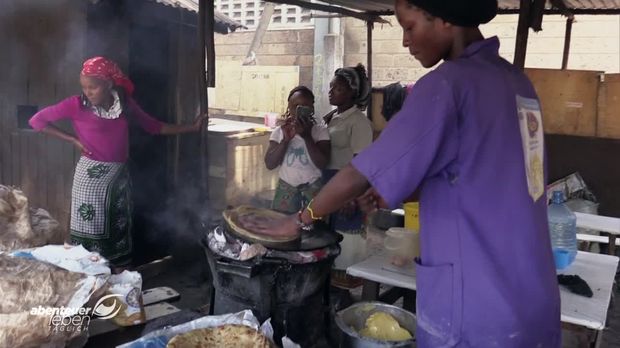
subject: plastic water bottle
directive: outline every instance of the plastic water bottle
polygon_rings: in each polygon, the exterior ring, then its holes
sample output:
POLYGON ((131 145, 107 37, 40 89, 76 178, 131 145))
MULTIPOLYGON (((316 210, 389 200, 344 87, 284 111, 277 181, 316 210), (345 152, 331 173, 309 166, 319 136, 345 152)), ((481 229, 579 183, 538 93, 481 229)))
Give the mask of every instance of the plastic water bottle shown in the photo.
POLYGON ((562 191, 554 191, 552 197, 552 203, 548 208, 548 221, 551 238, 551 242, 556 266, 556 269, 563 269, 567 267, 574 261, 577 251, 576 226, 576 216, 564 203, 564 197, 562 191))

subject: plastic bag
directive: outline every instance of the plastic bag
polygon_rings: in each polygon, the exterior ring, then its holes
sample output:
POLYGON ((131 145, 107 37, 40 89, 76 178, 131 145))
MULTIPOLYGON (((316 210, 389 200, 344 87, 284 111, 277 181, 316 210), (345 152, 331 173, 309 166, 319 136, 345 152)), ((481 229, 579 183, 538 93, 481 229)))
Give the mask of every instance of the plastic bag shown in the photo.
POLYGON ((255 329, 259 330, 259 322, 249 309, 238 313, 213 316, 207 316, 179 325, 154 331, 137 340, 119 346, 116 348, 165 348, 167 344, 174 336, 195 330, 230 324, 246 325, 255 329))
POLYGON ((581 175, 577 172, 574 173, 552 183, 547 186, 547 195, 548 201, 551 201, 553 191, 562 191, 567 199, 582 199, 596 203, 598 202, 594 194, 590 191, 581 175))
POLYGON ((9 251, 40 246, 53 243, 61 243, 63 238, 62 232, 58 227, 58 222, 51 217, 48 212, 42 209, 33 209, 29 208, 28 200, 22 191, 2 185, 0 185, 0 232, 0 251, 9 251))
MULTIPOLYGON (((195 330, 220 326, 230 324, 244 325, 260 331, 264 335, 273 342, 273 328, 269 319, 260 325, 257 318, 253 314, 251 310, 245 310, 240 312, 215 316, 206 316, 183 324, 154 331, 137 340, 119 346, 116 348, 165 348, 167 344, 174 336, 195 330)), ((298 348, 301 347, 287 337, 282 338, 284 348, 298 348)))
POLYGON ((105 300, 103 304, 107 306, 119 306, 120 309, 116 315, 110 319, 119 326, 129 326, 144 323, 146 320, 142 296, 142 278, 139 272, 122 271, 122 273, 110 276, 108 282, 109 286, 107 295, 113 295, 105 300))
POLYGON ((87 275, 82 284, 76 290, 68 305, 69 307, 78 308, 84 305, 90 301, 95 301, 101 297, 107 285, 107 282, 111 272, 107 264, 107 260, 101 257, 98 253, 90 252, 81 246, 46 245, 42 247, 30 249, 18 250, 8 254, 15 257, 30 259, 48 263, 73 273, 79 273, 87 275))
POLYGON ((65 321, 63 313, 54 313, 47 311, 56 308, 78 308, 86 301, 93 286, 93 277, 87 276, 59 268, 53 265, 30 258, 15 257, 4 254, 0 256, 0 319, 0 340, 2 347, 40 347, 46 345, 50 347, 63 347, 68 340, 81 334, 85 328, 81 319, 65 321))

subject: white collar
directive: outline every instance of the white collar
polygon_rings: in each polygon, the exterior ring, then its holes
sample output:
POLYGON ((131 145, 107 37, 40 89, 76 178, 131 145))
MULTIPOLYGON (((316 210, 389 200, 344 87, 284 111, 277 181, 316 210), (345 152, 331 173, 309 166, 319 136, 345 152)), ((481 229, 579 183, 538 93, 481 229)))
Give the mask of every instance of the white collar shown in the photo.
POLYGON ((360 109, 355 105, 341 113, 336 112, 333 117, 333 119, 342 119, 347 117, 360 109))
POLYGON ((109 110, 105 110, 103 107, 95 106, 92 107, 92 110, 95 115, 101 118, 108 119, 115 119, 119 118, 123 110, 121 105, 119 96, 117 92, 112 89, 111 93, 114 99, 113 103, 109 110))

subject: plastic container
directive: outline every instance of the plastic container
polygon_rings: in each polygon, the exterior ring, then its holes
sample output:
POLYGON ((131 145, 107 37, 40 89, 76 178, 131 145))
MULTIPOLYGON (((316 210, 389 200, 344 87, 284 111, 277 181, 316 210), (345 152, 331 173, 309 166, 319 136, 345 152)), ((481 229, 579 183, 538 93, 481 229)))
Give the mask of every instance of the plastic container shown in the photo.
POLYGON ((553 191, 552 202, 548 208, 548 220, 551 239, 551 244, 554 256, 556 267, 559 270, 566 268, 574 261, 577 251, 576 226, 576 216, 564 203, 564 197, 562 191, 553 191))
POLYGON ((390 252, 391 256, 401 257, 400 258, 413 260, 415 258, 420 256, 419 237, 418 231, 412 230, 405 228, 393 227, 386 231, 386 237, 384 241, 384 247, 390 252))
POLYGON ((270 112, 269 113, 265 113, 263 114, 264 126, 271 128, 275 128, 277 126, 277 122, 280 116, 278 113, 274 113, 270 112))
POLYGON ((405 228, 411 230, 420 231, 419 212, 419 202, 408 202, 403 205, 404 210, 405 214, 405 228))

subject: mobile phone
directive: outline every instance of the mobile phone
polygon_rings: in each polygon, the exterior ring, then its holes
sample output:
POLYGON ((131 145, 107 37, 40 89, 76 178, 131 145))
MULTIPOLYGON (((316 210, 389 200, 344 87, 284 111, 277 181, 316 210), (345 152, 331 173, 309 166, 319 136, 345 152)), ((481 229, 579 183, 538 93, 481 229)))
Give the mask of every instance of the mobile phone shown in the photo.
POLYGON ((301 105, 298 105, 296 109, 296 117, 298 118, 307 120, 314 124, 315 123, 314 114, 314 109, 310 107, 301 105))

